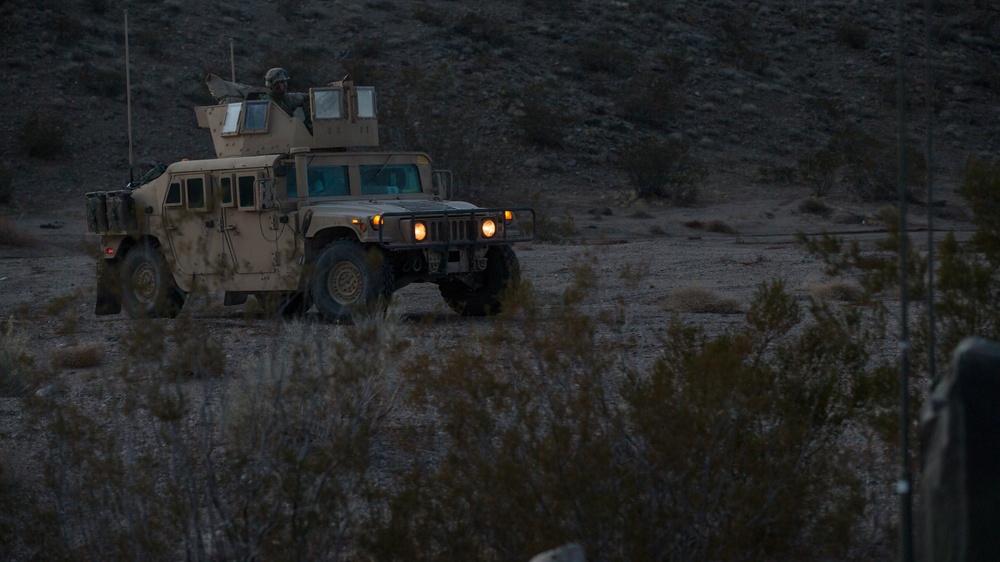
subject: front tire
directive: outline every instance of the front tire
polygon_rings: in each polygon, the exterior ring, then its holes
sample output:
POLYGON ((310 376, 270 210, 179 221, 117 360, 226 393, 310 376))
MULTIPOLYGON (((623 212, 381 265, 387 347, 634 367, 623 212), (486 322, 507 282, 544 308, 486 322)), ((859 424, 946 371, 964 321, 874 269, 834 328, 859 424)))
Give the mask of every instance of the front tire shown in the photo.
POLYGON ((317 260, 311 283, 311 292, 314 303, 326 321, 343 321, 351 319, 353 314, 362 311, 382 311, 387 305, 392 292, 393 272, 389 263, 378 248, 367 249, 355 240, 343 239, 332 242, 321 254, 317 260))
POLYGON ((473 275, 472 285, 458 279, 450 280, 440 283, 439 290, 446 303, 456 312, 464 316, 479 316, 496 315, 502 312, 502 297, 505 291, 516 286, 520 281, 520 266, 514 250, 507 245, 498 245, 489 247, 486 255, 487 263, 485 270, 473 275))
POLYGON ((148 245, 141 245, 131 250, 126 256, 121 267, 121 286, 122 304, 127 314, 133 318, 172 318, 177 316, 184 303, 185 295, 177 286, 159 249, 148 245))

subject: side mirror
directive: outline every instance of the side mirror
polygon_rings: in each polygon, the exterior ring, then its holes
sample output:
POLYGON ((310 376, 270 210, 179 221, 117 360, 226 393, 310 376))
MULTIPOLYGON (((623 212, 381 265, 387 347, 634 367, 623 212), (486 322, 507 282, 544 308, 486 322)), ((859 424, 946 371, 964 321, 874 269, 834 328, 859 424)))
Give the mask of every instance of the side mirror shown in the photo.
POLYGON ((447 170, 435 170, 433 173, 433 179, 432 194, 444 200, 450 200, 453 194, 453 176, 451 171, 447 170))

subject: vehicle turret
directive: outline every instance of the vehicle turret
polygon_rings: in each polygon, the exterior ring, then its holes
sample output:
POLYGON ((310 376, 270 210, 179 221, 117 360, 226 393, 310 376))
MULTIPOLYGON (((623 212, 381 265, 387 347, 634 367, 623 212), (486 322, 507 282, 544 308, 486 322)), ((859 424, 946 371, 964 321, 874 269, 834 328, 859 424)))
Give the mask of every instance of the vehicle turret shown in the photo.
POLYGON ((379 143, 375 90, 371 87, 354 85, 353 81, 344 80, 309 89, 309 109, 311 117, 311 129, 306 125, 305 116, 289 116, 271 101, 262 98, 266 90, 228 82, 210 74, 205 81, 221 105, 197 107, 196 112, 199 127, 210 129, 217 157, 221 158, 289 153, 294 148, 307 147, 313 150, 344 150, 350 147, 377 147, 379 143))

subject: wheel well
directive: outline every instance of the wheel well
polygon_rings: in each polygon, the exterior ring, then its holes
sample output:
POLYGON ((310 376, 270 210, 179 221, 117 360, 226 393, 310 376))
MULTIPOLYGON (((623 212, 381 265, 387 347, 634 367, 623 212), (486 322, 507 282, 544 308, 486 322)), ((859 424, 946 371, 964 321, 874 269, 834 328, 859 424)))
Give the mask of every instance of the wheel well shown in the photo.
POLYGON ((323 249, 335 240, 347 238, 355 240, 359 240, 356 234, 351 228, 343 227, 334 227, 321 230, 315 233, 314 236, 308 239, 306 247, 307 250, 306 255, 307 261, 314 262, 323 249))
POLYGON ((160 243, 158 239, 154 237, 146 235, 147 236, 133 237, 126 237, 120 243, 117 251, 115 260, 120 262, 122 260, 136 247, 143 245, 148 245, 153 248, 160 248, 160 243))

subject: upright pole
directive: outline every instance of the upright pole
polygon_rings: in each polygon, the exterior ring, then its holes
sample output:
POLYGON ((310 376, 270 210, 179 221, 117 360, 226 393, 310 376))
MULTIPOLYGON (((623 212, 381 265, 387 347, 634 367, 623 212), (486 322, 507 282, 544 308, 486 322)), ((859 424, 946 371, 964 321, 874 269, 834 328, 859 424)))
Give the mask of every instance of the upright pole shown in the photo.
POLYGON ((124 13, 125 39, 125 55, 126 77, 127 116, 127 132, 129 148, 129 161, 130 185, 134 180, 133 153, 132 119, 131 116, 131 92, 130 79, 129 56, 129 40, 128 17, 128 10, 125 8, 124 13))
POLYGON ((927 190, 928 276, 927 303, 928 341, 928 366, 930 378, 933 384, 937 384, 936 359, 936 326, 934 304, 935 295, 934 226, 934 205, 933 128, 933 91, 932 50, 931 23, 932 13, 931 0, 925 0, 926 94, 926 117, 927 123, 926 146, 927 174, 927 190))
POLYGON ((230 38, 229 42, 231 63, 231 81, 234 82, 236 81, 235 74, 235 69, 234 46, 234 39, 230 38))
POLYGON ((913 562, 912 510, 912 488, 909 455, 909 395, 908 391, 910 342, 908 324, 908 314, 909 296, 907 274, 909 249, 907 227, 907 197, 905 105, 906 101, 905 90, 903 9, 904 0, 897 0, 897 114, 898 118, 897 163, 897 182, 899 202, 900 222, 899 273, 901 294, 900 375, 900 414, 901 436, 899 478, 897 484, 897 491, 900 501, 900 540, 899 561, 906 562, 913 562))

